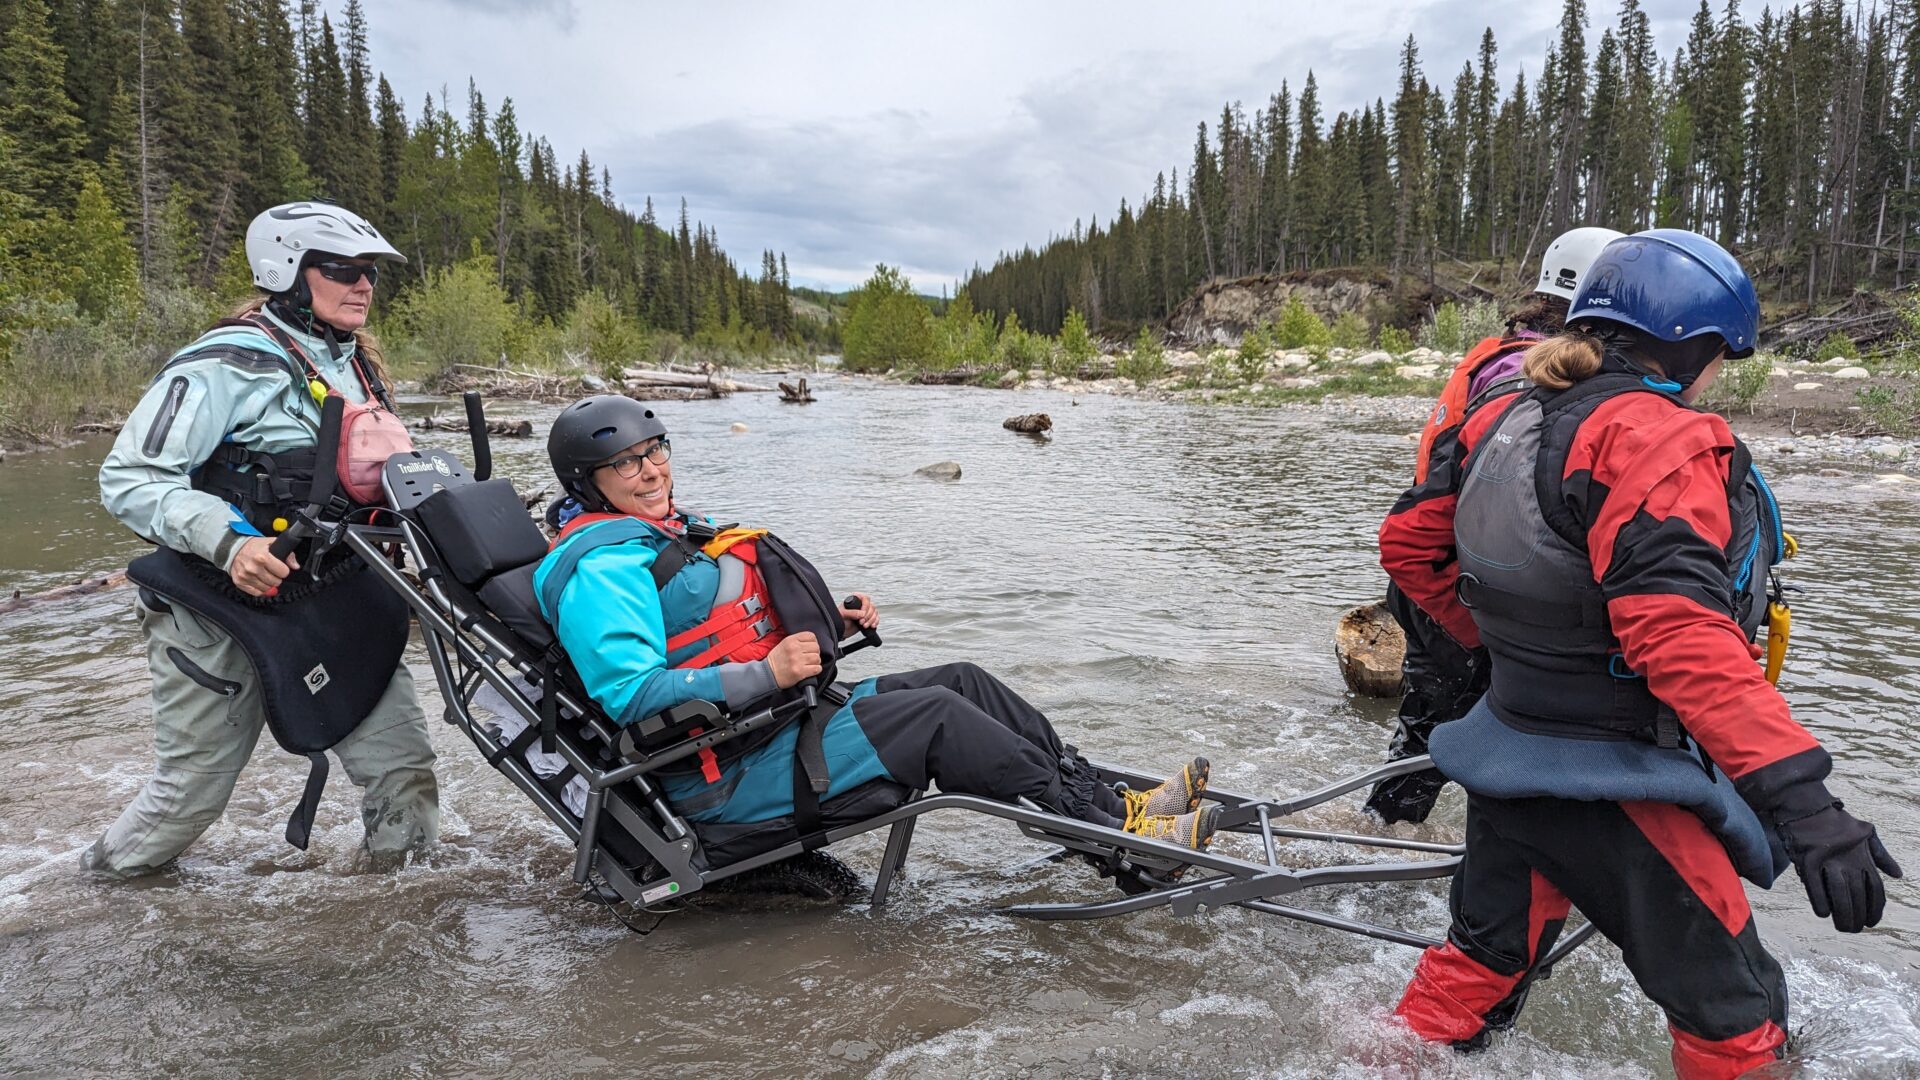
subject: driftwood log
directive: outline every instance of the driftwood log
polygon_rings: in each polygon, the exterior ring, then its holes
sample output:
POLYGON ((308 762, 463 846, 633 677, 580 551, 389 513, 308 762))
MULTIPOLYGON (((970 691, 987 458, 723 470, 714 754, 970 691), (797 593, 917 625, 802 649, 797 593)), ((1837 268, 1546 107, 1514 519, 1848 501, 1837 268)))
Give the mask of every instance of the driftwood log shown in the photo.
POLYGON ((656 386, 635 384, 627 384, 621 392, 632 399, 644 401, 687 401, 717 399, 724 396, 722 392, 707 388, 656 386))
POLYGON ((783 403, 810 403, 815 400, 808 387, 805 376, 798 378, 795 384, 790 384, 784 381, 779 382, 778 386, 783 403))
MULTIPOLYGON (((524 438, 533 436, 533 426, 531 420, 489 420, 486 424, 487 434, 496 436, 524 438)), ((434 430, 465 433, 469 430, 465 418, 442 418, 437 414, 432 414, 416 422, 415 427, 420 430, 434 430)))
POLYGON ((970 383, 980 375, 980 369, 973 367, 959 367, 950 369, 921 371, 913 377, 912 382, 921 385, 960 385, 970 383))
POLYGON ((13 590, 10 596, 0 600, 0 614, 10 613, 34 605, 98 592, 125 584, 127 579, 126 570, 119 570, 95 578, 84 579, 71 585, 61 586, 36 594, 24 595, 18 590, 13 590))
POLYGON ((1352 608, 1341 617, 1335 631, 1335 651, 1344 679, 1352 690, 1360 695, 1388 698, 1402 694, 1402 664, 1406 647, 1404 633, 1381 601, 1352 608))
POLYGON ((1050 416, 1045 413, 1034 413, 1011 417, 1002 422, 1004 429, 1025 434, 1042 434, 1050 431, 1053 425, 1050 416))
POLYGON ((721 394, 740 392, 775 392, 773 387, 741 382, 722 376, 715 372, 686 372, 660 369, 626 368, 619 373, 626 388, 647 387, 703 388, 721 394))

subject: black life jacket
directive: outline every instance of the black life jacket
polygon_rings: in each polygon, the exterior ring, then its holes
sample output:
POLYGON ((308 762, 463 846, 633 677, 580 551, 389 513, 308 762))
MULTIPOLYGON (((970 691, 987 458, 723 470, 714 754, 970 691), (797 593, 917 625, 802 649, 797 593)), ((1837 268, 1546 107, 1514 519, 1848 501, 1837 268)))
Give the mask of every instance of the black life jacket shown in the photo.
MULTIPOLYGON (((1680 732, 1674 714, 1648 690, 1645 679, 1625 665, 1588 552, 1585 527, 1570 507, 1563 491, 1565 467, 1579 427, 1603 403, 1623 393, 1655 393, 1691 410, 1667 388, 1624 370, 1608 370, 1561 392, 1537 387, 1514 399, 1470 455, 1455 514, 1455 540, 1461 575, 1457 588, 1493 658, 1489 705, 1500 719, 1523 731, 1589 738, 1652 737, 1662 745, 1674 745, 1680 732)), ((1784 546, 1778 507, 1743 443, 1736 440, 1727 489, 1732 529, 1727 549, 1728 589, 1718 600, 1750 640, 1765 616, 1768 569, 1781 558, 1784 546)))

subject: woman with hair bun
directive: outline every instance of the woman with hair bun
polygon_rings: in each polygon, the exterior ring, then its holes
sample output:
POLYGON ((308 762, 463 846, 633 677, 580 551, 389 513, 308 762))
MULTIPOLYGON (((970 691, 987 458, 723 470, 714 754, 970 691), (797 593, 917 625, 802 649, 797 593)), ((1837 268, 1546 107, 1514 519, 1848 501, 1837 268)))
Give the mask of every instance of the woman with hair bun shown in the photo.
POLYGON ((1885 906, 1884 878, 1901 872, 1869 824, 1850 815, 1824 784, 1833 762, 1764 675, 1751 641, 1767 609, 1769 569, 1788 549, 1777 505, 1723 418, 1691 407, 1727 360, 1754 352, 1759 310, 1752 282, 1733 257, 1703 235, 1662 228, 1612 241, 1595 261, 1568 313, 1568 330, 1529 349, 1524 366, 1533 387, 1471 417, 1454 449, 1402 498, 1381 532, 1382 563, 1396 583, 1459 641, 1491 653, 1491 689, 1469 714, 1433 732, 1434 765, 1468 791, 1466 855, 1453 884, 1448 942, 1422 954, 1397 1013, 1422 1037, 1471 1049, 1514 1020, 1536 969, 1574 906, 1622 949, 1629 971, 1669 1018, 1674 1070, 1682 1078, 1734 1077, 1778 1058, 1786 1045, 1787 997, 1781 968, 1760 942, 1740 879, 1767 887, 1790 863, 1799 873, 1815 913, 1849 934, 1877 924, 1885 906))

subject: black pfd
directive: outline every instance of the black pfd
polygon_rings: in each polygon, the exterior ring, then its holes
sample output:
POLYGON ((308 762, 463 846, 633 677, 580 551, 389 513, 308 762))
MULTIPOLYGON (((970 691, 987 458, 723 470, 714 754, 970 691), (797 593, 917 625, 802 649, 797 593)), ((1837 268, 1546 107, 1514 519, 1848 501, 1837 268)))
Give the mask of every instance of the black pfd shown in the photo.
MULTIPOLYGON (((1676 717, 1624 662, 1587 549, 1585 524, 1577 519, 1563 492, 1565 467, 1580 425, 1603 403, 1624 393, 1654 393, 1690 409, 1667 384, 1625 370, 1606 370, 1564 391, 1534 388, 1514 399, 1472 452, 1456 509, 1455 536, 1460 572, 1457 595, 1470 610, 1493 660, 1488 704, 1500 719, 1523 731, 1588 738, 1652 737, 1663 746, 1675 745, 1680 731, 1676 717)), ((1736 439, 1727 488, 1732 529, 1726 552, 1730 588, 1720 602, 1750 640, 1766 615, 1769 571, 1786 549, 1778 507, 1745 446, 1736 439)))
MULTIPOLYGON (((261 534, 271 536, 284 529, 307 503, 316 467, 334 468, 334 462, 318 463, 315 445, 274 452, 263 452, 224 441, 192 475, 193 487, 227 501, 261 534)), ((326 385, 315 364, 296 340, 262 314, 254 313, 244 317, 222 320, 218 327, 243 327, 263 332, 284 350, 290 360, 268 351, 225 342, 183 355, 168 366, 233 352, 252 365, 286 367, 295 387, 304 392, 316 382, 326 385)), ((352 366, 364 386, 368 401, 377 401, 391 411, 393 407, 388 389, 373 370, 355 359, 352 366)), ((354 503, 336 488, 330 517, 354 509, 354 503)))

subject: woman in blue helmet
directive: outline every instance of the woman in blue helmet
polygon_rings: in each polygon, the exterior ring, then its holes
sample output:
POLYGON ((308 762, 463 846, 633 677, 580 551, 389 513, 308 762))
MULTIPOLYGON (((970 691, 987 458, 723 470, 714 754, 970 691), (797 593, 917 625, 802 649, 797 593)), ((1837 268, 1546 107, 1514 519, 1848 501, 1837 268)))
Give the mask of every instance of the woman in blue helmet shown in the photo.
POLYGON ((1614 241, 1600 254, 1570 308, 1567 331, 1531 349, 1524 365, 1534 388, 1475 414, 1451 452, 1404 498, 1382 533, 1383 562, 1399 586, 1462 642, 1492 654, 1491 690, 1465 718, 1436 729, 1430 746, 1437 768, 1468 791, 1467 852, 1453 884, 1448 942, 1423 954, 1397 1012, 1424 1038, 1472 1047, 1514 1019, 1536 966, 1574 906, 1621 948, 1630 971, 1669 1018, 1674 1069, 1684 1079, 1737 1076, 1779 1057, 1786 1041, 1786 992, 1780 967, 1760 943, 1739 878, 1768 887, 1789 862, 1798 870, 1815 912, 1849 933, 1877 924, 1885 904, 1883 876, 1901 873, 1870 825, 1848 814, 1824 783, 1833 762, 1764 676, 1751 643, 1766 606, 1767 570, 1784 548, 1777 507, 1723 418, 1691 407, 1727 360, 1753 353, 1759 313, 1753 284, 1734 258, 1707 238, 1681 230, 1653 230, 1614 241))

